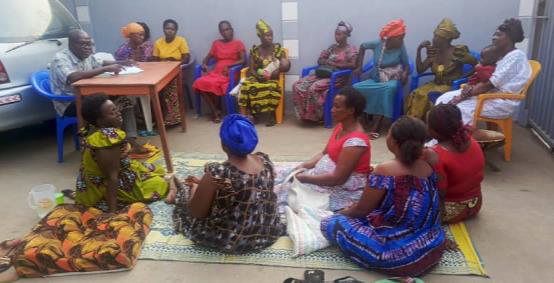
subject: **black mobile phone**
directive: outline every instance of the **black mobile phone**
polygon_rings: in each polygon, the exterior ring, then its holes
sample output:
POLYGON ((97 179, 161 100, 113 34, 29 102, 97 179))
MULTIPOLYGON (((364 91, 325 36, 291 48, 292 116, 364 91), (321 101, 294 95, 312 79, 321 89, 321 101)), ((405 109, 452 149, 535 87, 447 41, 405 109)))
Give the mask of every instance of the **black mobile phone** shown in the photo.
POLYGON ((324 281, 324 272, 321 270, 306 270, 304 273, 304 277, 305 283, 323 283, 324 281))

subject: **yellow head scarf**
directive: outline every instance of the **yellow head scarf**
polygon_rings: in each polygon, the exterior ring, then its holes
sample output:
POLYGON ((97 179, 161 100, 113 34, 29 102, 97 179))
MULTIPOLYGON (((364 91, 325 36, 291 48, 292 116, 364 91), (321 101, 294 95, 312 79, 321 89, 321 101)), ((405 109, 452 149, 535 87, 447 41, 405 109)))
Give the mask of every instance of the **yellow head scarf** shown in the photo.
POLYGON ((444 18, 437 27, 434 32, 435 35, 451 40, 456 39, 460 37, 460 33, 456 27, 456 25, 448 18, 444 18))
POLYGON ((144 32, 144 28, 139 24, 135 22, 131 22, 126 26, 121 28, 121 32, 124 38, 129 38, 130 34, 133 33, 144 32))
POLYGON ((258 36, 261 36, 266 33, 270 31, 271 29, 271 27, 263 20, 261 19, 257 22, 256 27, 256 31, 258 36))

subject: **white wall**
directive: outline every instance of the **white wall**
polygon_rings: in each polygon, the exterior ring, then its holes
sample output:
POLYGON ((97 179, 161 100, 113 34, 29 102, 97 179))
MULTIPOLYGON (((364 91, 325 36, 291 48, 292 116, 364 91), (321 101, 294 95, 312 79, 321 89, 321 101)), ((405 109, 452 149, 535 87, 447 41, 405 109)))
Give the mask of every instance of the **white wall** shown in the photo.
MULTIPOLYGON (((422 40, 431 39, 433 30, 443 17, 450 17, 457 25, 463 36, 453 43, 467 44, 471 49, 478 50, 490 43, 491 36, 497 26, 506 18, 518 16, 520 0, 392 0, 298 0, 297 34, 300 50, 299 58, 293 61, 292 74, 300 74, 301 67, 314 64, 321 50, 334 41, 333 32, 338 21, 343 20, 349 21, 355 28, 350 41, 357 45, 367 40, 376 39, 382 26, 392 19, 403 18, 407 25, 407 34, 405 42, 412 59, 417 46, 422 40)), ((162 35, 162 21, 167 18, 172 18, 178 21, 180 25, 179 33, 185 36, 196 55, 202 57, 206 54, 213 39, 218 38, 217 24, 220 20, 227 19, 234 25, 236 37, 242 40, 248 48, 258 42, 254 27, 257 20, 262 17, 273 27, 276 41, 282 41, 282 28, 288 28, 281 23, 281 0, 204 0, 200 1, 184 0, 159 0, 155 1, 139 0, 95 0, 87 1, 98 51, 113 52, 123 40, 118 29, 130 21, 143 21, 150 25, 154 39, 162 35)))

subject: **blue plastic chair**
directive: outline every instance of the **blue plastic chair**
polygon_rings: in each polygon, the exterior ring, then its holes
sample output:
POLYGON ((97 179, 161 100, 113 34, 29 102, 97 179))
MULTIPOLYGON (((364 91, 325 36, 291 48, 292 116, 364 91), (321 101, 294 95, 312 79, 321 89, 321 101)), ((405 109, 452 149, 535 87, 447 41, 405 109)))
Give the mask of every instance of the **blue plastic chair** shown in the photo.
MULTIPOLYGON (((394 103, 393 114, 391 118, 392 122, 396 120, 404 114, 404 86, 400 80, 399 80, 397 85, 394 103)), ((362 74, 366 73, 371 70, 374 66, 373 60, 363 66, 362 70, 362 74)), ((352 84, 360 82, 360 76, 354 76, 352 80, 352 84)), ((409 69, 409 75, 411 75, 414 69, 414 65, 411 61, 409 64, 410 71, 409 69)))
MULTIPOLYGON (((237 85, 238 81, 238 75, 240 71, 244 66, 242 65, 237 65, 229 68, 229 73, 230 81, 227 89, 226 94, 223 99, 224 99, 227 111, 227 114, 236 113, 234 98, 230 95, 230 91, 237 85)), ((202 115, 201 104, 201 100, 200 93, 195 91, 195 106, 198 117, 202 115)), ((202 69, 200 64, 196 64, 194 71, 194 81, 202 76, 202 69)), ((216 63, 215 59, 213 59, 208 62, 208 67, 213 67, 216 63)))
MULTIPOLYGON (((36 71, 31 76, 31 84, 36 93, 41 96, 53 101, 61 101, 70 102, 75 101, 75 97, 66 95, 56 95, 52 93, 50 85, 49 71, 36 71)), ((69 126, 74 126, 74 141, 76 150, 80 149, 79 143, 77 119, 76 117, 67 117, 59 116, 56 112, 56 126, 57 140, 58 162, 63 164, 64 129, 69 126)))
MULTIPOLYGON (((346 76, 352 74, 352 70, 348 69, 344 69, 346 70, 341 70, 333 72, 331 76, 330 87, 328 92, 323 106, 324 110, 324 128, 332 128, 332 119, 331 110, 333 103, 334 98, 336 94, 340 90, 335 87, 337 78, 341 76, 346 76)), ((302 78, 308 76, 310 72, 318 68, 319 66, 317 65, 312 66, 303 68, 302 73, 302 78)))
MULTIPOLYGON (((464 72, 463 78, 457 79, 459 80, 453 80, 451 89, 454 90, 459 89, 462 84, 467 83, 468 78, 472 73, 474 68, 473 66, 469 64, 465 64, 463 67, 463 74, 464 72)), ((414 90, 419 87, 419 82, 420 78, 428 76, 432 76, 435 75, 431 72, 425 72, 425 73, 413 75, 411 79, 410 92, 414 90)), ((480 57, 480 53, 474 51, 470 51, 470 54, 479 61, 480 57)))

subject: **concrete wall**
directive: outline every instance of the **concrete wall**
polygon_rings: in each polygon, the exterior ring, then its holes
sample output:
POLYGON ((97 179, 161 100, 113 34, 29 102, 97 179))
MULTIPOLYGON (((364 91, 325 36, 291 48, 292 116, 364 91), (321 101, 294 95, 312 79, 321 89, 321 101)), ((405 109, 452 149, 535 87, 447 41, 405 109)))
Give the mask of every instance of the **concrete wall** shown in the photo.
MULTIPOLYGON (((169 0, 60 0, 74 14, 81 24, 95 39, 97 51, 113 53, 123 41, 119 28, 132 21, 146 22, 150 27, 153 41, 162 35, 162 23, 164 19, 173 18, 179 23, 179 34, 186 38, 195 57, 200 60, 206 55, 213 40, 219 37, 217 23, 221 20, 229 20, 235 28, 235 37, 242 40, 247 48, 260 42, 255 33, 255 23, 261 17, 271 25, 274 31, 274 41, 283 43, 287 48, 298 50, 298 54, 291 59, 292 67, 286 78, 286 90, 290 91, 292 83, 298 79, 303 67, 315 64, 320 51, 333 43, 335 26, 341 19, 350 22, 354 28, 350 42, 357 46, 364 41, 377 39, 380 30, 389 20, 403 18, 408 26, 405 41, 411 60, 415 59, 415 51, 421 41, 431 39, 433 30, 443 17, 449 17, 456 23, 463 36, 453 44, 464 44, 477 51, 490 43, 492 34, 498 25, 506 18, 519 16, 520 1, 535 1, 533 0, 339 0, 169 0)), ((287 97, 287 111, 291 110, 291 98, 287 97)), ((372 55, 367 54, 366 62, 372 55)))
POLYGON ((300 60, 304 65, 316 61, 319 50, 333 42, 333 32, 337 23, 341 20, 349 21, 353 25, 354 30, 350 41, 357 45, 367 40, 378 39, 379 30, 390 20, 401 18, 406 22, 407 30, 405 41, 410 57, 414 60, 416 49, 420 42, 426 39, 431 40, 433 30, 443 17, 450 17, 456 24, 462 35, 454 44, 467 44, 471 49, 478 50, 490 43, 492 34, 496 28, 505 18, 518 16, 519 0, 466 0, 462 1, 444 0, 354 0, 344 1, 322 0, 299 0, 299 8, 300 60), (347 1, 349 7, 343 8, 347 1))
POLYGON ((91 20, 93 24, 98 51, 113 52, 123 41, 119 31, 121 27, 132 21, 142 21, 149 25, 154 40, 163 35, 162 26, 163 20, 170 18, 175 19, 179 24, 179 34, 186 38, 192 51, 198 56, 202 57, 206 55, 213 40, 220 37, 217 27, 218 22, 225 19, 230 21, 234 26, 236 38, 242 39, 247 49, 258 40, 255 33, 255 24, 259 17, 263 18, 273 27, 276 41, 281 41, 280 8, 280 1, 241 0, 237 1, 219 1, 213 0, 193 1, 159 0, 155 1, 156 5, 152 5, 153 1, 139 0, 94 0, 89 3, 91 20))
MULTIPOLYGON (((333 32, 338 21, 343 19, 348 21, 355 27, 350 41, 357 45, 366 40, 377 38, 380 28, 391 19, 402 18, 406 21, 407 27, 406 45, 412 58, 420 41, 431 38, 433 29, 443 17, 451 17, 462 33, 462 37, 454 43, 468 44, 471 49, 478 50, 489 43, 491 35, 504 18, 518 16, 519 0, 468 0, 464 1, 442 0, 350 0, 346 1, 326 0, 300 0, 298 4, 298 22, 299 59, 293 60, 294 66, 291 73, 298 74, 302 66, 313 64, 321 50, 333 42, 333 32)), ((95 0, 82 2, 89 2, 90 16, 98 51, 113 52, 122 41, 118 28, 131 21, 144 21, 150 25, 154 39, 162 35, 162 21, 167 18, 173 18, 180 23, 179 33, 186 37, 193 51, 201 57, 206 54, 213 39, 218 38, 217 25, 218 21, 224 19, 230 20, 235 28, 236 37, 242 39, 247 48, 258 41, 253 27, 258 18, 263 18, 272 25, 275 32, 275 41, 282 41, 283 26, 287 30, 287 24, 281 22, 281 0, 209 0, 197 1, 157 0, 153 6, 152 1, 140 0, 95 0)), ((72 0, 63 0, 71 4, 72 0)))

